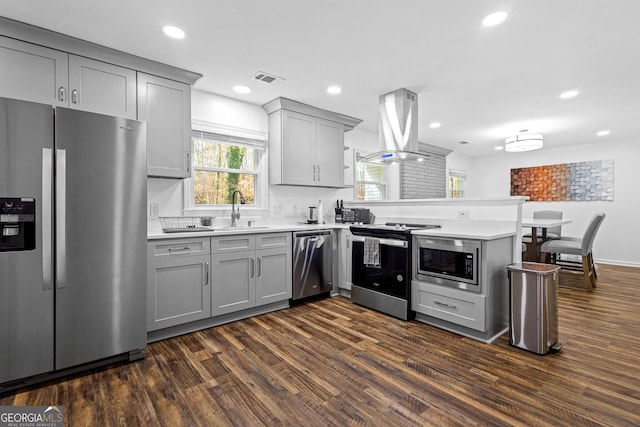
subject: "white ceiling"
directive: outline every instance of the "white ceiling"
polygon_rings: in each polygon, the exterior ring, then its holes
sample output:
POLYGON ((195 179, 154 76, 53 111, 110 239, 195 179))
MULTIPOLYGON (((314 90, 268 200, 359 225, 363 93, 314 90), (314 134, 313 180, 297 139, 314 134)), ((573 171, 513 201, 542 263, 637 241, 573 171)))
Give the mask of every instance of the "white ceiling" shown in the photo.
POLYGON ((640 0, 273 0, 269 1, 247 0, 112 0, 99 2, 83 0, 0 0, 0 15, 203 74, 195 88, 261 105, 279 95, 365 120, 358 128, 377 133, 378 96, 403 86, 419 94, 419 140, 473 157, 496 154, 492 148, 522 129, 545 134, 545 149, 640 137, 640 0), (500 9, 510 13, 504 24, 489 28, 480 25, 485 16, 500 9), (188 36, 180 41, 166 38, 160 29, 167 24, 182 27, 188 36), (251 79, 259 70, 287 79, 274 86, 251 79), (238 96, 231 88, 238 83, 252 87, 252 94, 238 96), (576 98, 561 101, 559 94, 572 88, 581 92, 576 98), (341 95, 327 95, 326 88, 335 83, 344 89, 341 95), (610 129, 611 135, 598 138, 596 131, 610 129), (429 123, 436 121, 443 123, 440 129, 430 129, 429 123))

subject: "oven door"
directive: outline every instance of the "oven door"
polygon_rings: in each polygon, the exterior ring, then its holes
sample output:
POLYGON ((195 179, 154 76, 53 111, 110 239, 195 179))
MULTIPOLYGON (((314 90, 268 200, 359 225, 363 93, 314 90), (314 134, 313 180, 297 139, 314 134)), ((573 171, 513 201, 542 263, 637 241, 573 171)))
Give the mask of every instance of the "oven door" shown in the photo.
POLYGON ((408 242, 394 239, 377 239, 379 243, 379 266, 364 265, 364 236, 352 236, 352 275, 353 285, 372 290, 404 299, 408 299, 410 278, 409 265, 408 242))
POLYGON ((455 239, 437 239, 418 237, 416 240, 415 263, 416 279, 453 287, 480 292, 481 288, 479 283, 480 271, 481 242, 455 239))

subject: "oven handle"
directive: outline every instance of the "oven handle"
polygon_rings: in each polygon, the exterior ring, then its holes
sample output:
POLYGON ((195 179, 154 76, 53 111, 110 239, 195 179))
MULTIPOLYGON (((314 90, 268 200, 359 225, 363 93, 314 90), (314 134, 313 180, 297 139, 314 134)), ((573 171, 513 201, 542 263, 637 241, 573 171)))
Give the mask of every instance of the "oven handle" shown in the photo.
MULTIPOLYGON (((406 241, 390 239, 381 239, 374 238, 374 239, 378 240, 380 245, 390 246, 404 248, 408 248, 408 242, 406 241)), ((352 236, 352 242, 364 242, 366 237, 362 236, 352 236)))

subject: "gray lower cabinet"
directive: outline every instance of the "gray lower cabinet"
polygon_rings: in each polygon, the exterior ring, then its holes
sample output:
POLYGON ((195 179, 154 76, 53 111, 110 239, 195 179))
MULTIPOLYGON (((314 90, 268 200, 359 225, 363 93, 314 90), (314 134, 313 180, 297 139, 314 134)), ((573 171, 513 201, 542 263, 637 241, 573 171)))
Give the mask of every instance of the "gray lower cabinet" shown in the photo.
POLYGON ((212 247, 212 315, 216 316, 230 313, 291 298, 292 286, 291 270, 292 266, 291 233, 269 233, 253 235, 243 235, 215 237, 211 239, 212 247))
POLYGON ((209 237, 201 239, 172 239, 152 241, 148 243, 148 283, 147 330, 152 331, 206 318, 211 316, 211 300, 210 241, 209 237))
MULTIPOLYGON (((439 282, 438 278, 418 278, 416 274, 416 262, 414 262, 411 301, 411 307, 416 313, 416 320, 486 342, 492 342, 508 330, 509 311, 508 306, 509 286, 506 266, 512 262, 513 237, 508 237, 479 241, 480 247, 478 264, 480 291, 476 292, 459 288, 448 281, 439 282), (449 282, 449 287, 444 283, 449 282)), ((414 257, 418 256, 419 252, 414 252, 414 257)))
POLYGON ((485 312, 485 303, 486 297, 482 295, 418 281, 413 281, 412 285, 413 289, 413 310, 437 318, 466 327, 480 331, 486 331, 485 312))

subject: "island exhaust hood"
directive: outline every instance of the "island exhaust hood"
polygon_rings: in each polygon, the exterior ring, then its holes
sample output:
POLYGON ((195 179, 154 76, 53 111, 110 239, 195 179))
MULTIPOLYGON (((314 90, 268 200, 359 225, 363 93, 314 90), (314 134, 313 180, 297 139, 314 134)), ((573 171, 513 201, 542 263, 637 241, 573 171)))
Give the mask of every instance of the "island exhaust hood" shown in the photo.
POLYGON ((418 95, 404 87, 392 92, 379 96, 379 151, 366 156, 359 157, 358 161, 384 164, 411 161, 423 161, 430 155, 419 152, 418 131, 418 95))

